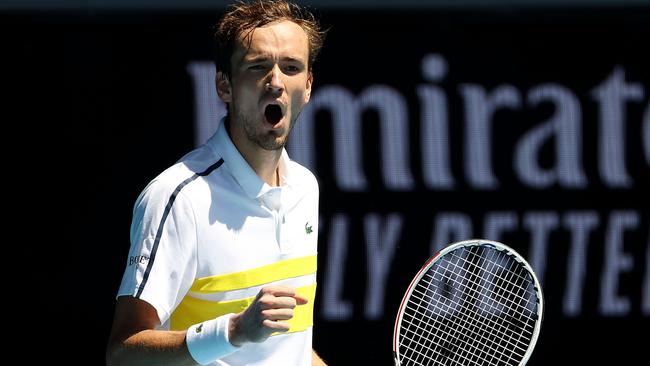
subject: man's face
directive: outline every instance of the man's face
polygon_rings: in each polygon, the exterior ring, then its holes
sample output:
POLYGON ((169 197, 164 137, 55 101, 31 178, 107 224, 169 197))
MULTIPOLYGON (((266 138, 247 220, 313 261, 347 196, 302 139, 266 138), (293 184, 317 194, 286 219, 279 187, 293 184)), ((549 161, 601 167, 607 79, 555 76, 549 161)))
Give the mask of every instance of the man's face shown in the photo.
POLYGON ((218 89, 220 98, 225 102, 230 103, 231 123, 230 127, 231 137, 238 147, 245 145, 255 148, 260 147, 265 150, 276 150, 282 148, 286 142, 290 131, 302 108, 309 100, 312 82, 312 76, 308 68, 308 60, 309 52, 307 35, 299 25, 289 21, 278 21, 255 29, 252 34, 250 45, 239 41, 234 51, 231 62, 232 67, 231 80, 227 81, 222 75, 218 76, 218 89))

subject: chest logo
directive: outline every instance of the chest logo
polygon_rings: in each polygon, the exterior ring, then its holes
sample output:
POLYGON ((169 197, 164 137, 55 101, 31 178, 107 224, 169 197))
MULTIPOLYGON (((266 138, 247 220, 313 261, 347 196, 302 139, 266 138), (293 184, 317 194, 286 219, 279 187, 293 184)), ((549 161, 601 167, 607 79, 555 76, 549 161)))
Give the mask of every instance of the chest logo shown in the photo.
POLYGON ((306 234, 311 234, 313 232, 312 227, 312 225, 309 225, 309 222, 306 222, 305 226, 305 230, 306 234))

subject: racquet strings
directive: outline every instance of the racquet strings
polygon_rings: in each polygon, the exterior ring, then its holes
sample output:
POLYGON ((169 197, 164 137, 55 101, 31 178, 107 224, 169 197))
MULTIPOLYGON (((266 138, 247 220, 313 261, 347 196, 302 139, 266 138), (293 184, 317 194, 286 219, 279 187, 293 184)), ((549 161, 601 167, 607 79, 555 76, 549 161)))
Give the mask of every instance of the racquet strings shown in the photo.
POLYGON ((533 279, 525 266, 508 253, 488 246, 468 246, 456 248, 434 262, 415 286, 405 306, 400 325, 399 350, 401 365, 519 365, 533 338, 534 327, 538 319, 537 312, 538 298, 533 279))

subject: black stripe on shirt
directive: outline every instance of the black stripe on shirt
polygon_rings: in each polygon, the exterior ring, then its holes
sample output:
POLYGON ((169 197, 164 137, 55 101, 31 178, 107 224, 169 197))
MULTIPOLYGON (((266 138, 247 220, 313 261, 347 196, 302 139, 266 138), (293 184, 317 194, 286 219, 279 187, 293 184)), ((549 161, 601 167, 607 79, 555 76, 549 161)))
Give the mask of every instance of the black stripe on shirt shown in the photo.
POLYGON ((135 296, 135 298, 140 298, 146 284, 155 260, 156 255, 164 225, 174 202, 179 192, 188 184, 200 177, 208 175, 221 166, 224 161, 222 157, 220 160, 206 169, 205 171, 195 174, 178 185, 172 194, 166 206, 157 231, 149 261, 138 291, 135 296))

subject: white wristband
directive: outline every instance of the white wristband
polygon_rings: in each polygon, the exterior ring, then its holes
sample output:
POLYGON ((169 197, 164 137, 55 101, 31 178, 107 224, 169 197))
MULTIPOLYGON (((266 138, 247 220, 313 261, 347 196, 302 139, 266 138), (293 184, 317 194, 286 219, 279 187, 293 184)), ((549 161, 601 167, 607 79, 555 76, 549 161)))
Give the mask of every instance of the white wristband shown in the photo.
POLYGON ((238 350, 239 348, 231 344, 228 337, 228 328, 230 319, 233 314, 231 313, 197 324, 190 326, 187 331, 186 338, 186 344, 191 355, 196 362, 202 365, 207 365, 238 350))

